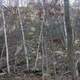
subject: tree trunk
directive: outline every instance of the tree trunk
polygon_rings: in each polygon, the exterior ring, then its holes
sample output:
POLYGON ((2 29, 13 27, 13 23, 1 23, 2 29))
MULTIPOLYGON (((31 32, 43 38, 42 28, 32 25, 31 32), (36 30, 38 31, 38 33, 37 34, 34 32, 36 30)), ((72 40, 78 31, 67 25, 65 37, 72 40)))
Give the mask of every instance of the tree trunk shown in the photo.
POLYGON ((21 17, 20 9, 21 8, 17 7, 19 18, 20 24, 22 35, 23 45, 25 54, 26 62, 26 66, 28 71, 29 69, 29 63, 28 54, 28 50, 26 45, 26 41, 25 36, 24 29, 21 17))
POLYGON ((2 8, 2 12, 3 24, 4 31, 5 43, 6 51, 6 55, 7 67, 8 72, 10 75, 10 69, 9 60, 9 56, 8 45, 7 38, 6 25, 6 21, 5 20, 3 6, 2 8))
POLYGON ((76 77, 76 72, 74 60, 73 48, 72 39, 72 31, 70 19, 69 10, 69 0, 64 0, 64 5, 65 17, 65 21, 67 33, 67 45, 68 49, 67 47, 68 55, 68 61, 69 67, 68 65, 70 72, 71 70, 72 80, 77 80, 76 77))

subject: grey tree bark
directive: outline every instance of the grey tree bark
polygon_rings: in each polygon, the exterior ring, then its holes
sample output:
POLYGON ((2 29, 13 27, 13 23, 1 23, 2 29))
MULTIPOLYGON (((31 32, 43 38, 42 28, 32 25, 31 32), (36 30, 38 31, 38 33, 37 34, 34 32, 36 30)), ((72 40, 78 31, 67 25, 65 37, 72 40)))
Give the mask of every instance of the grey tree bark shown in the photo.
POLYGON ((72 34, 72 29, 70 20, 69 9, 69 0, 64 0, 64 5, 65 17, 65 21, 67 33, 67 45, 68 49, 67 47, 68 57, 68 63, 69 65, 68 66, 71 73, 72 79, 73 80, 77 80, 76 75, 76 71, 75 67, 74 58, 73 48, 72 37, 73 39, 72 34))
POLYGON ((23 45, 25 53, 26 63, 27 70, 29 70, 29 61, 28 56, 28 52, 26 44, 25 36, 24 32, 23 25, 21 17, 20 9, 21 8, 17 7, 19 17, 21 30, 22 34, 23 45))
POLYGON ((7 40, 6 27, 6 21, 5 20, 3 6, 2 8, 2 12, 3 24, 4 31, 5 43, 6 51, 6 55, 7 67, 8 73, 10 73, 10 68, 9 61, 9 57, 8 44, 7 40))

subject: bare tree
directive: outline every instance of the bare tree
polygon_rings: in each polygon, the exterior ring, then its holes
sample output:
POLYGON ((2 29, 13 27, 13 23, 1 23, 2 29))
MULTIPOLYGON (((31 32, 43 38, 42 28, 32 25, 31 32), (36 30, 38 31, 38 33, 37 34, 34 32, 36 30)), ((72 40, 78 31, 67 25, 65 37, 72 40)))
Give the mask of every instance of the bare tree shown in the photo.
POLYGON ((4 11, 2 7, 2 11, 3 23, 4 33, 5 41, 6 51, 6 55, 7 67, 8 73, 10 73, 10 69, 9 60, 9 55, 8 46, 7 39, 6 28, 6 24, 4 15, 4 11))
POLYGON ((70 72, 71 70, 72 80, 77 80, 76 77, 76 72, 75 68, 74 57, 73 48, 72 37, 73 39, 72 34, 72 29, 70 20, 69 9, 69 0, 64 0, 64 4, 65 18, 65 22, 67 33, 67 45, 68 49, 67 47, 68 55, 68 61, 69 67, 68 65, 70 72))
POLYGON ((21 29, 23 42, 24 51, 25 51, 26 62, 27 70, 29 70, 29 63, 27 50, 26 43, 25 36, 24 32, 23 27, 21 16, 20 10, 18 6, 17 8, 19 17, 21 29))

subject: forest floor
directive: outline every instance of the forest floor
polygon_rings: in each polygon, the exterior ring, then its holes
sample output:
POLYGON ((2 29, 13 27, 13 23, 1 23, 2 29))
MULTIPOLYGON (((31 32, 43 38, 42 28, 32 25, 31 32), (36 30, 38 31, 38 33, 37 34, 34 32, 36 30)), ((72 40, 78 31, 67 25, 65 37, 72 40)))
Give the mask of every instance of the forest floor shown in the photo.
POLYGON ((42 80, 42 77, 41 76, 37 76, 33 74, 28 74, 30 73, 26 74, 28 73, 19 73, 15 74, 8 74, 2 75, 0 76, 0 80, 42 80))

